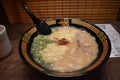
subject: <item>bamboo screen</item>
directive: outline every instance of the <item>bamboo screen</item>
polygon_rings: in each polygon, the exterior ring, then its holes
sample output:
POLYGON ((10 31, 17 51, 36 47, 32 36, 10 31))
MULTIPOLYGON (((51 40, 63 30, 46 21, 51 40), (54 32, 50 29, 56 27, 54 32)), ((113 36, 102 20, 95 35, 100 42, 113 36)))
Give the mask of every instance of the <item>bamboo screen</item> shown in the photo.
MULTIPOLYGON (((51 18, 64 18, 62 17, 79 18, 84 19, 88 21, 95 22, 105 22, 114 21, 117 15, 118 10, 120 7, 120 0, 26 0, 27 3, 32 12, 40 19, 45 20, 51 18)), ((7 15, 10 24, 11 23, 23 23, 32 22, 32 21, 23 8, 22 3, 25 1, 21 0, 2 0, 2 3, 7 15)))

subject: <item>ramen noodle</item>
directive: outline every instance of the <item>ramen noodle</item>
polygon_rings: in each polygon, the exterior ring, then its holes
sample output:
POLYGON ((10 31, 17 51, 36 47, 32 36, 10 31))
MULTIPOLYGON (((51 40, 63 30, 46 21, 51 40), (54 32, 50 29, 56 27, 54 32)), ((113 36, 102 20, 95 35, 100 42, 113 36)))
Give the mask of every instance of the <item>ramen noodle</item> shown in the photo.
POLYGON ((39 35, 35 37, 32 44, 31 53, 36 63, 50 70, 52 70, 60 72, 70 72, 82 69, 86 67, 90 64, 96 59, 98 51, 98 45, 94 37, 90 35, 87 31, 72 27, 55 27, 57 28, 52 28, 52 34, 45 36, 47 35, 39 35))

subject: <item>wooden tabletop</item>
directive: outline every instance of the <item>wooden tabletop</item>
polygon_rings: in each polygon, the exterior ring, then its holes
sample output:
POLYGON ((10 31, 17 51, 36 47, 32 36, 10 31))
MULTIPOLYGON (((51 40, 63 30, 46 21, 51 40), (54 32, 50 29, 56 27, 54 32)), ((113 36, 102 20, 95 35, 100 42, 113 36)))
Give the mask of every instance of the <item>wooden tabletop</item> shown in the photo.
MULTIPOLYGON (((79 80, 83 79, 90 80, 120 80, 120 58, 110 58, 104 66, 100 69, 99 70, 92 73, 86 76, 81 77, 69 78, 59 78, 49 77, 41 74, 37 72, 25 65, 19 55, 18 47, 20 38, 25 31, 29 28, 32 27, 33 24, 10 24, 6 26, 8 35, 11 43, 12 45, 12 50, 10 54, 4 58, 2 59, 0 59, 0 80, 62 80, 60 79, 64 80, 68 79, 69 80, 79 80)), ((119 22, 115 22, 111 24, 117 29, 120 33, 120 24, 119 22)))

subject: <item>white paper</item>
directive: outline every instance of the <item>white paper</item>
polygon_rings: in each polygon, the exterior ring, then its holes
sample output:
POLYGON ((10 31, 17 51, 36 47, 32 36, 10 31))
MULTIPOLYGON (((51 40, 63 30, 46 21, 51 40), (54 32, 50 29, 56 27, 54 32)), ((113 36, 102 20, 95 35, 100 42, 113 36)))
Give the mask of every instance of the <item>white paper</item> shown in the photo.
POLYGON ((112 58, 113 57, 120 57, 120 35, 114 28, 111 24, 95 24, 104 31, 108 36, 111 42, 112 48, 110 57, 112 58))

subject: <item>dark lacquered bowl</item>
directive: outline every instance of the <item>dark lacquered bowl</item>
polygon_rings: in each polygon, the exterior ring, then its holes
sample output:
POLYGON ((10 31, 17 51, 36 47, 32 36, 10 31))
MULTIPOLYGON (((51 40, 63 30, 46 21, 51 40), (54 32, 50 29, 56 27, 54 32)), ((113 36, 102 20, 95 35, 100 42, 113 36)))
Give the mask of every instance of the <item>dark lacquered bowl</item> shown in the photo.
POLYGON ((87 67, 81 70, 76 71, 72 72, 57 72, 48 70, 45 68, 37 64, 33 59, 31 53, 31 45, 33 41, 34 37, 35 37, 39 34, 38 33, 35 27, 34 26, 27 30, 23 35, 20 40, 19 45, 19 49, 20 55, 22 59, 27 65, 32 67, 34 69, 40 72, 41 73, 43 73, 47 75, 58 77, 68 77, 81 76, 87 74, 92 71, 95 70, 104 65, 104 64, 108 59, 110 55, 111 49, 111 45, 110 41, 108 37, 103 30, 102 30, 96 26, 85 21, 80 19, 72 18, 61 18, 57 19, 51 19, 46 21, 49 26, 49 27, 64 26, 73 26, 78 28, 83 29, 90 33, 90 34, 96 38, 96 42, 98 43, 99 50, 97 58, 87 67))

